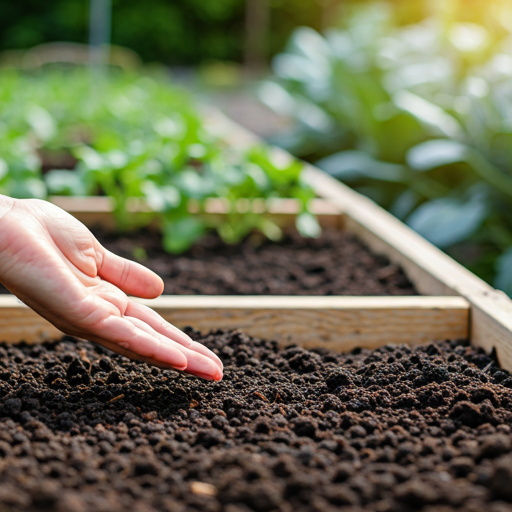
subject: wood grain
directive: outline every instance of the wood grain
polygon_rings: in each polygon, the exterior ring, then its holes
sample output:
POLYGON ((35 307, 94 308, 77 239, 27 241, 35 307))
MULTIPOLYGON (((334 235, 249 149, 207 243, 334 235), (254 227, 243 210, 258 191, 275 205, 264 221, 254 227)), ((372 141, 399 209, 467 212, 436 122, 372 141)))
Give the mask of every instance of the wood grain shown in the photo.
MULTIPOLYGON (((391 343, 417 344, 443 340, 467 338, 469 323, 469 305, 465 300, 457 297, 295 297, 166 296, 153 300, 138 300, 155 310, 167 320, 181 328, 191 326, 203 332, 218 329, 239 329, 253 336, 276 340, 282 344, 295 343, 308 348, 324 346, 335 350, 346 351, 359 346, 372 348, 391 343)), ((14 342, 25 341, 31 343, 52 339, 61 335, 56 329, 30 309, 16 301, 14 296, 0 296, 0 341, 14 342)))
POLYGON ((62 333, 52 325, 28 307, 22 304, 12 295, 0 295, 0 341, 12 343, 26 342, 29 343, 36 343, 54 339, 61 337, 62 333))
POLYGON ((468 300, 471 304, 471 324, 470 328, 472 344, 483 348, 489 353, 495 348, 497 357, 501 366, 507 370, 512 371, 512 301, 503 293, 499 291, 492 291, 492 292, 468 296, 468 300))
MULTIPOLYGON (((91 197, 75 197, 53 196, 48 199, 54 204, 65 210, 83 223, 88 227, 101 226, 108 229, 115 229, 116 223, 113 215, 114 209, 114 202, 111 198, 95 196, 91 197)), ((263 200, 258 199, 251 201, 239 200, 236 207, 239 212, 251 211, 263 214, 268 218, 283 226, 293 225, 296 216, 301 210, 300 203, 294 199, 277 199, 263 200)), ((320 224, 324 228, 340 229, 343 225, 345 217, 335 204, 327 200, 319 198, 310 201, 309 210, 317 216, 320 224)), ((206 201, 205 212, 200 215, 211 217, 218 216, 224 216, 229 212, 230 206, 229 202, 221 198, 212 198, 206 201)), ((141 214, 151 212, 145 202, 134 198, 128 205, 128 210, 133 214, 141 214)), ((189 205, 190 213, 199 213, 198 207, 192 200, 189 205)))

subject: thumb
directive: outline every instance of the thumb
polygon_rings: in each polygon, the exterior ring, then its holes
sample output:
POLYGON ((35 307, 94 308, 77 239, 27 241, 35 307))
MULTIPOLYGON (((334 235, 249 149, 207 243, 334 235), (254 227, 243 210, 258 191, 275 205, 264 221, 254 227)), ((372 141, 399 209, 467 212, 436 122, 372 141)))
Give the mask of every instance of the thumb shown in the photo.
POLYGON ((113 254, 102 246, 84 225, 65 212, 53 206, 56 211, 52 211, 53 215, 50 219, 46 218, 46 226, 51 237, 64 256, 78 269, 89 277, 94 277, 98 276, 121 289, 126 294, 144 298, 156 298, 163 292, 163 280, 150 270, 135 262, 130 261, 113 254))
POLYGON ((143 266, 135 262, 128 260, 116 255, 104 248, 95 239, 95 249, 98 275, 103 279, 113 284, 122 290, 126 294, 148 299, 155 298, 161 295, 164 288, 164 284, 161 278, 155 273, 143 266))

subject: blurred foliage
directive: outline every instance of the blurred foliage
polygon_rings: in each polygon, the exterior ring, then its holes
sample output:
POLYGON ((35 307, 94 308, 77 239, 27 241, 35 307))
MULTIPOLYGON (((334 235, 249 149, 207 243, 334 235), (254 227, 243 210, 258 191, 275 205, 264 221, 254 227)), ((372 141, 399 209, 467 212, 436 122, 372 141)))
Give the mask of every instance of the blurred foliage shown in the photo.
MULTIPOLYGON (((242 60, 245 32, 245 0, 146 0, 143 4, 135 0, 113 0, 112 43, 133 49, 147 61, 158 61, 168 64, 195 64, 207 59, 242 60)), ((51 3, 34 0, 20 0, 16 2, 4 2, 0 19, 0 50, 23 49, 51 41, 87 42, 89 1, 85 0, 55 0, 51 3)), ((271 25, 267 43, 268 51, 272 54, 282 49, 293 29, 304 24, 320 29, 321 7, 313 0, 269 0, 271 25)))
POLYGON ((430 9, 430 16, 417 23, 400 26, 396 9, 388 4, 374 4, 354 10, 343 29, 330 29, 322 36, 308 28, 296 29, 285 52, 275 57, 273 63, 276 79, 262 84, 259 97, 274 110, 295 119, 294 128, 274 141, 302 157, 315 162, 323 169, 372 198, 486 280, 512 295, 512 5, 504 0, 459 2, 450 0, 430 9))
POLYGON ((250 202, 259 198, 290 197, 299 199, 304 209, 297 219, 298 230, 306 236, 317 236, 319 227, 307 210, 307 203, 315 195, 301 180, 302 165, 296 161, 284 164, 276 162, 266 148, 257 146, 242 151, 230 147, 215 134, 205 128, 191 98, 184 92, 169 85, 165 77, 147 76, 112 73, 109 79, 79 68, 24 74, 12 69, 0 71, 0 192, 17 198, 44 197, 48 194, 67 195, 106 195, 115 199, 117 223, 122 230, 141 227, 157 219, 163 231, 165 248, 171 252, 183 252, 209 228, 214 228, 227 243, 236 243, 254 229, 258 229, 271 239, 280 238, 280 228, 263 216, 249 212, 241 213, 235 208, 241 198, 250 202), (192 216, 188 210, 192 201, 201 213, 210 197, 220 197, 228 199, 230 213, 224 218, 192 216), (142 216, 130 214, 130 201, 134 198, 144 199, 155 213, 142 216))

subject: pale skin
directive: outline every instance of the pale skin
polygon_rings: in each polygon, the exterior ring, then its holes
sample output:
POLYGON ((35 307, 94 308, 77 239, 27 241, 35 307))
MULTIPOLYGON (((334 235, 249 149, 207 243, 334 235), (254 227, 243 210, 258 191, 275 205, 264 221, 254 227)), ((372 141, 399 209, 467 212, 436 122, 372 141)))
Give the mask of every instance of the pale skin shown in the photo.
POLYGON ((202 344, 193 341, 184 333, 164 320, 151 309, 136 302, 128 296, 156 299, 163 291, 163 282, 156 274, 141 265, 122 258, 103 248, 87 228, 63 210, 45 201, 31 199, 19 200, 0 195, 0 282, 22 301, 66 334, 91 340, 127 357, 144 361, 162 368, 172 368, 209 380, 222 380, 223 367, 219 358, 202 344))

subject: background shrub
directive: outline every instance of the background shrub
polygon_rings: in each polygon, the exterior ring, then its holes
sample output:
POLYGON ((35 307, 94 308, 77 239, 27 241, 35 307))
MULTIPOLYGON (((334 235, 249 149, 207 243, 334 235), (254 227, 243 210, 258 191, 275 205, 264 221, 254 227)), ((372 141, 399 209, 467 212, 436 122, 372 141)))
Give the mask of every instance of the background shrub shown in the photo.
MULTIPOLYGON (((309 160, 378 202, 434 243, 449 253, 485 279, 512 294, 512 42, 511 5, 497 1, 486 4, 486 10, 454 9, 458 2, 448 2, 431 16, 417 23, 400 26, 397 10, 389 4, 373 4, 356 10, 342 29, 330 29, 322 36, 310 28, 299 28, 292 36, 285 51, 274 58, 273 65, 277 80, 263 84, 260 90, 260 98, 276 111, 296 119, 293 129, 272 141, 309 160), (479 13, 481 17, 478 24, 473 21, 479 13)), ((470 4, 482 9, 483 1, 470 4)))

